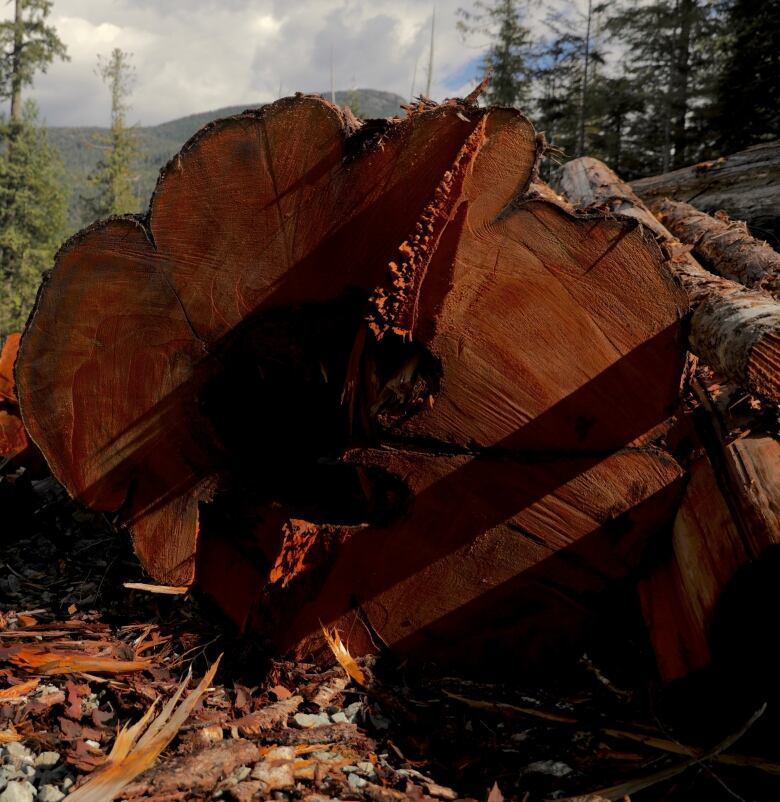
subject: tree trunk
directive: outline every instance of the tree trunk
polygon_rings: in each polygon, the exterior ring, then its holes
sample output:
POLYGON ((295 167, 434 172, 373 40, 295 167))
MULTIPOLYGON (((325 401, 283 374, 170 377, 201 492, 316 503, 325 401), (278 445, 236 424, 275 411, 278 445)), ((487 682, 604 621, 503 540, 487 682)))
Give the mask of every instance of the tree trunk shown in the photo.
POLYGON ((23 29, 22 0, 15 0, 14 33, 14 41, 11 62, 11 74, 10 78, 11 90, 11 120, 16 123, 21 123, 22 117, 22 94, 21 56, 24 44, 23 39, 23 29))
POLYGON ((603 163, 588 156, 567 163, 561 170, 560 188, 569 199, 579 206, 606 210, 636 219, 654 233, 669 251, 668 266, 687 292, 692 310, 689 339, 690 350, 701 357, 723 377, 773 401, 780 401, 780 304, 763 293, 748 289, 739 284, 716 276, 703 269, 692 256, 647 209, 627 184, 623 182, 603 163))
POLYGON ((746 221, 755 236, 767 239, 775 248, 780 245, 780 139, 752 147, 724 158, 702 163, 657 176, 638 180, 632 183, 632 189, 649 205, 664 197, 695 204, 696 208, 709 213, 724 210, 734 219, 746 221))
POLYGON ((662 199, 653 202, 650 207, 663 225, 676 237, 684 243, 693 247, 696 254, 711 269, 720 275, 750 287, 771 293, 777 298, 780 294, 780 254, 765 242, 753 238, 744 223, 732 221, 722 211, 713 217, 685 203, 662 199))
POLYGON ((676 10, 680 23, 680 30, 674 52, 674 60, 672 65, 671 100, 673 119, 673 132, 672 143, 674 151, 673 164, 674 169, 685 164, 687 145, 687 134, 686 121, 687 117, 690 73, 690 53, 693 16, 696 10, 695 0, 680 0, 679 5, 676 10))
POLYGON ((456 103, 435 107, 422 103, 404 119, 359 124, 320 98, 299 96, 207 126, 164 169, 146 219, 112 218, 80 233, 61 250, 21 342, 18 393, 29 432, 69 492, 94 509, 118 511, 148 572, 166 585, 199 582, 237 620, 301 655, 321 645, 320 621, 352 632, 349 647, 359 654, 384 643, 400 652, 481 660, 488 642, 495 660, 512 653, 528 664, 550 649, 575 644, 601 590, 639 564, 647 539, 672 518, 681 489, 681 468, 652 442, 676 406, 685 345, 681 330, 685 296, 669 275, 660 250, 633 221, 575 215, 556 200, 526 192, 538 165, 542 143, 520 112, 456 103))

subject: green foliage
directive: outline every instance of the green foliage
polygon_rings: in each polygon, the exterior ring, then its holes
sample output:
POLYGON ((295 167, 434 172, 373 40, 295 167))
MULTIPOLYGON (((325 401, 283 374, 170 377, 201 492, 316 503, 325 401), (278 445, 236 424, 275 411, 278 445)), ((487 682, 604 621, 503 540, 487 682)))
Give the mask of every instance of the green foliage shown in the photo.
POLYGON ((780 0, 735 0, 729 9, 725 47, 725 64, 717 87, 718 105, 714 120, 715 126, 720 132, 717 145, 725 151, 739 150, 751 145, 780 137, 780 0))
POLYGON ((718 4, 709 0, 658 0, 640 7, 634 2, 622 3, 609 19, 608 26, 614 43, 626 52, 621 62, 621 72, 630 83, 643 108, 631 117, 627 133, 633 152, 634 165, 637 172, 661 172, 703 157, 712 141, 691 136, 693 118, 707 114, 712 105, 714 87, 712 77, 717 71, 718 38, 722 29, 722 18, 718 13, 718 4))
POLYGON ((127 101, 134 78, 133 69, 129 61, 130 55, 116 47, 108 58, 99 57, 97 71, 109 88, 111 96, 111 127, 107 135, 97 138, 95 145, 104 152, 88 180, 94 192, 91 196, 84 199, 89 213, 94 219, 112 215, 136 212, 139 208, 139 200, 134 188, 135 181, 134 164, 138 157, 138 149, 135 131, 126 125, 125 118, 129 108, 127 101))
POLYGON ((16 12, 14 20, 0 22, 0 98, 12 99, 12 117, 19 120, 21 116, 21 91, 23 87, 31 85, 36 71, 45 71, 55 58, 68 59, 65 46, 59 38, 54 27, 46 24, 46 19, 50 12, 52 4, 51 0, 16 0, 16 12))
POLYGON ((479 34, 488 36, 489 43, 483 62, 484 73, 492 73, 491 81, 485 94, 487 100, 491 103, 508 106, 526 106, 530 100, 533 72, 533 56, 530 30, 522 23, 521 0, 476 0, 473 11, 459 9, 458 29, 465 35, 479 34))
POLYGON ((0 287, 0 338, 23 326, 30 311, 44 270, 51 267, 54 255, 64 233, 66 201, 62 185, 62 167, 59 158, 49 145, 45 130, 38 125, 37 114, 34 104, 27 102, 21 121, 0 121, 0 287))

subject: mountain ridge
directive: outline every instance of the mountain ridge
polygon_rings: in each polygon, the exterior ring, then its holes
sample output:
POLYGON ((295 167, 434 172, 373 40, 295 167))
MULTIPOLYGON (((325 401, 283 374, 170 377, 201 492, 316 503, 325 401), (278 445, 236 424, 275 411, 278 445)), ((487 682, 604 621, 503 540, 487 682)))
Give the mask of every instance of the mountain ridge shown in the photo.
MULTIPOLYGON (((259 108, 266 104, 246 103, 187 115, 152 126, 133 126, 138 147, 138 157, 136 165, 136 192, 142 209, 146 207, 160 170, 181 148, 187 140, 205 125, 215 120, 235 115, 248 109, 259 108)), ((47 130, 50 145, 58 152, 64 165, 69 193, 69 227, 75 230, 92 221, 85 210, 84 198, 89 197, 91 189, 87 177, 95 169, 100 157, 99 136, 108 132, 108 127, 92 126, 49 126, 47 130)), ((367 119, 389 117, 401 113, 400 106, 406 100, 394 93, 368 89, 357 89, 348 91, 337 91, 335 95, 336 105, 349 106, 356 115, 367 119)), ((330 93, 321 93, 326 99, 330 93)))

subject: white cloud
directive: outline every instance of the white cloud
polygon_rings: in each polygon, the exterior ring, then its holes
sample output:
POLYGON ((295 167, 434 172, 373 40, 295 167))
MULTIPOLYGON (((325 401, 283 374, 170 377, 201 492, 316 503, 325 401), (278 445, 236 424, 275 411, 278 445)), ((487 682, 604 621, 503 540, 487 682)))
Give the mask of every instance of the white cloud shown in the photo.
MULTIPOLYGON (((50 125, 103 125, 108 121, 108 93, 95 73, 96 58, 117 46, 132 53, 136 74, 130 120, 151 125, 183 115, 228 105, 263 102, 277 97, 280 85, 284 94, 300 91, 327 91, 330 83, 330 64, 332 48, 337 90, 362 87, 391 91, 408 97, 417 59, 417 92, 425 89, 432 0, 161 0, 55 0, 51 19, 67 46, 72 60, 53 64, 45 75, 38 75, 32 94, 50 125)), ((464 45, 456 29, 456 8, 471 5, 471 0, 437 0, 435 59, 431 96, 438 99, 469 91, 480 51, 464 45)), ((8 16, 6 4, 0 14, 8 16)))

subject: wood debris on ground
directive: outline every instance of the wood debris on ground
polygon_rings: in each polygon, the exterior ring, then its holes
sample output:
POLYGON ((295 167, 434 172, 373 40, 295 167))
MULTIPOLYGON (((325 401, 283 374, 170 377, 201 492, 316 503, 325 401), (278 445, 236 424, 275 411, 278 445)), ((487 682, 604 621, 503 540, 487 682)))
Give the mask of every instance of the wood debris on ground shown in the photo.
POLYGON ((771 799, 780 791, 780 762, 767 745, 772 726, 771 708, 753 723, 749 703, 697 727, 679 720, 679 700, 653 686, 653 673, 641 643, 605 644, 603 653, 588 655, 571 675, 535 688, 507 667, 509 683, 490 683, 450 676, 444 667, 413 670, 388 658, 351 660, 348 633, 330 633, 345 668, 276 661, 230 632, 223 619, 193 596, 162 596, 122 586, 143 579, 134 556, 101 515, 86 514, 45 481, 32 493, 34 530, 22 536, 6 535, 4 558, 9 568, 0 578, 0 800, 102 799, 87 792, 116 766, 118 736, 171 705, 189 672, 202 681, 219 652, 226 654, 214 680, 202 682, 202 696, 154 763, 136 776, 125 775, 117 798, 133 802, 172 802, 176 800, 345 799, 387 802, 398 800, 520 800, 621 798, 626 789, 648 786, 631 795, 632 801, 748 798, 771 799), (63 674, 19 656, 65 653, 70 661, 63 674), (344 668, 360 672, 361 684, 354 683, 344 668), (113 670, 113 664, 126 663, 127 672, 113 670))

